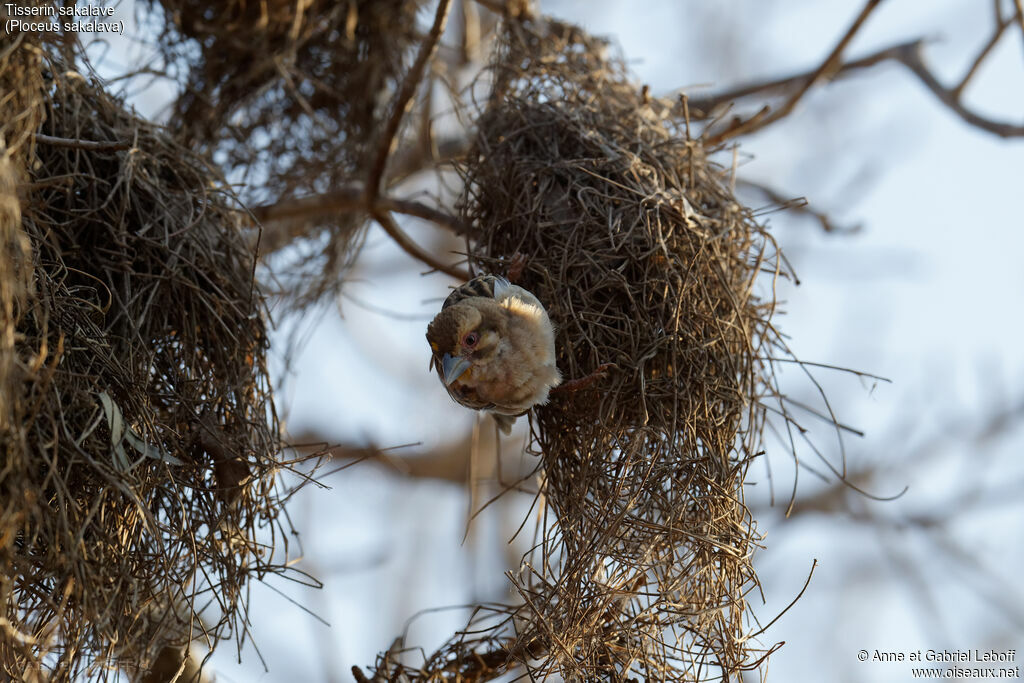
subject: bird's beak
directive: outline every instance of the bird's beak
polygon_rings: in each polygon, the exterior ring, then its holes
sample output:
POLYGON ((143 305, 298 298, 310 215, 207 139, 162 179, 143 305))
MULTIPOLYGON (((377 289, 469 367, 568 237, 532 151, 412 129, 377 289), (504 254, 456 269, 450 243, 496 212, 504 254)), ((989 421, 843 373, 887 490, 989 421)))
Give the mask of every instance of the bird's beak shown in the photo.
POLYGON ((464 357, 454 357, 446 353, 442 358, 441 363, 445 385, 449 385, 460 378, 470 367, 471 361, 464 357))

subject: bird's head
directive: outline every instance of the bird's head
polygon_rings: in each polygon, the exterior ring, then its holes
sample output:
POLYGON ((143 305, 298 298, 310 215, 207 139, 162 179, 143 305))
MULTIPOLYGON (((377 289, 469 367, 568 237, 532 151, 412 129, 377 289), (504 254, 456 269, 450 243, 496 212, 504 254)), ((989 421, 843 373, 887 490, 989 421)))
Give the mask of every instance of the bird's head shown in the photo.
POLYGON ((461 378, 476 365, 487 362, 497 355, 504 319, 501 308, 491 300, 480 297, 474 297, 442 309, 428 326, 426 336, 432 351, 431 368, 437 367, 445 385, 449 385, 461 378))

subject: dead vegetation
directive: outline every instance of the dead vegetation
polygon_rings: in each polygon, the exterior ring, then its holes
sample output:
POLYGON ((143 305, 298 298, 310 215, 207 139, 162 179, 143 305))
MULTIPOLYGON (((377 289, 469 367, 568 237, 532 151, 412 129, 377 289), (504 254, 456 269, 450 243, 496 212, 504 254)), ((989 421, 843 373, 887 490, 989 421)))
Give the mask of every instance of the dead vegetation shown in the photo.
POLYGON ((213 169, 158 128, 138 118, 92 80, 64 64, 49 47, 24 37, 0 62, 2 80, 22 84, 19 98, 3 100, 4 139, 10 142, 3 159, 2 247, 3 319, 0 502, 0 593, 4 606, 0 663, 6 676, 19 680, 106 679, 119 667, 128 672, 144 672, 162 648, 196 641, 211 647, 226 636, 244 637, 243 613, 249 583, 277 570, 265 544, 278 535, 281 504, 275 482, 280 446, 264 358, 267 345, 262 296, 253 283, 254 256, 240 229, 237 211, 213 169))

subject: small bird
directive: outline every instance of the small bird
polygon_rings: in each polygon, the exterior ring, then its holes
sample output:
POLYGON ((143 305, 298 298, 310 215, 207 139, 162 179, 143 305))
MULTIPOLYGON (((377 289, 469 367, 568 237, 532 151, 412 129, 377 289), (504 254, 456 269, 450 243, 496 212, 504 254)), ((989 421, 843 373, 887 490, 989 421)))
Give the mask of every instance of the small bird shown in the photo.
POLYGON ((427 328, 426 336, 432 351, 430 368, 436 370, 449 395, 457 402, 469 408, 490 412, 504 433, 509 434, 516 417, 547 401, 549 392, 561 383, 561 375, 556 366, 553 326, 544 307, 532 293, 500 277, 486 275, 474 278, 452 292, 427 328))

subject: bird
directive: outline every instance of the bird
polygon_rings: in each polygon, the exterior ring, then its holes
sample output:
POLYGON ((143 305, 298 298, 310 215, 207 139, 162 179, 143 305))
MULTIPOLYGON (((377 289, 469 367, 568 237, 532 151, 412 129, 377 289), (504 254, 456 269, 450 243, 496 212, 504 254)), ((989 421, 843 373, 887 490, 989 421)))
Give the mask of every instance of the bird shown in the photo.
POLYGON ((556 366, 555 331, 545 308, 534 294, 504 278, 492 275, 483 275, 474 278, 453 290, 427 328, 426 337, 431 349, 430 369, 435 370, 448 393, 456 402, 471 409, 486 411, 492 415, 503 433, 509 434, 517 416, 523 415, 535 406, 546 403, 550 392, 561 383, 563 377, 556 366))

